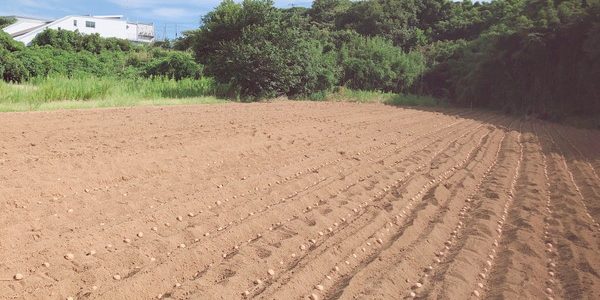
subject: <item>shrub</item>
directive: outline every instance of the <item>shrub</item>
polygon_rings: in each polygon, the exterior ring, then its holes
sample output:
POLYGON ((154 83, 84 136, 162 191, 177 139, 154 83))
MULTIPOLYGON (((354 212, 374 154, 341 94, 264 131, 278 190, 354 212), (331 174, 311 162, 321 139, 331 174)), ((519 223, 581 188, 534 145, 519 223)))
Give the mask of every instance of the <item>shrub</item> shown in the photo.
POLYGON ((0 29, 1 29, 14 23, 15 21, 16 23, 16 18, 12 17, 0 17, 0 29))
POLYGON ((416 52, 408 53, 404 53, 401 49, 394 46, 391 41, 378 37, 371 38, 367 37, 353 36, 355 37, 345 37, 349 40, 342 44, 340 51, 340 63, 343 69, 341 80, 341 84, 353 89, 377 90, 393 92, 404 92, 412 85, 425 69, 425 62, 422 55, 416 52))
POLYGON ((0 49, 5 49, 11 52, 23 50, 25 46, 21 43, 16 41, 7 33, 2 30, 0 30, 0 49))
POLYGON ((199 78, 202 74, 202 66, 196 63, 189 53, 173 51, 166 54, 166 56, 154 59, 148 62, 144 73, 148 76, 162 76, 178 80, 185 78, 199 78))
POLYGON ((54 48, 71 51, 87 51, 98 54, 104 51, 129 51, 132 47, 130 42, 126 40, 114 38, 103 38, 98 34, 82 34, 77 31, 46 29, 40 33, 32 40, 31 45, 38 46, 51 46, 54 48))
POLYGON ((13 54, 4 49, 0 49, 0 72, 1 70, 3 80, 7 82, 21 82, 29 77, 27 70, 20 60, 16 58, 13 54))

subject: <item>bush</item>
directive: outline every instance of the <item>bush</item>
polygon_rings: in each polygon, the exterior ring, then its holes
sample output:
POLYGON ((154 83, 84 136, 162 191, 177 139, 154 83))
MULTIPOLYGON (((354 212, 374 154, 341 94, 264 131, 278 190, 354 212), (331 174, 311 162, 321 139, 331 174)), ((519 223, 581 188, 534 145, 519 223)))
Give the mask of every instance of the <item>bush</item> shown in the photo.
POLYGON ((29 75, 27 70, 20 60, 16 58, 13 54, 4 49, 0 49, 0 70, 3 80, 7 82, 20 82, 28 78, 29 75))
POLYGON ((369 37, 354 36, 349 38, 347 42, 343 43, 340 50, 340 63, 343 69, 341 80, 341 84, 353 89, 378 90, 392 92, 403 92, 410 88, 415 81, 422 73, 425 69, 425 62, 423 56, 417 52, 405 53, 401 49, 394 46, 391 41, 378 37, 369 38, 369 37))
POLYGON ((51 46, 54 48, 70 51, 88 51, 97 54, 101 53, 103 51, 129 51, 132 47, 130 42, 126 40, 114 38, 103 38, 98 34, 81 34, 77 31, 47 29, 40 33, 32 40, 31 45, 36 46, 51 46))
POLYGON ((196 63, 189 53, 172 51, 174 52, 168 52, 166 56, 154 59, 148 62, 145 71, 146 76, 162 76, 178 80, 185 78, 199 78, 202 74, 202 66, 196 63))
POLYGON ((11 52, 23 50, 25 48, 23 44, 14 40, 10 35, 2 30, 0 30, 0 49, 4 49, 11 52))
POLYGON ((16 18, 12 17, 0 17, 0 29, 1 29, 10 25, 16 22, 16 18))
POLYGON ((19 59, 28 72, 29 77, 25 79, 41 76, 46 76, 54 74, 64 75, 69 77, 86 75, 105 76, 113 76, 126 74, 126 55, 121 52, 114 52, 104 51, 99 54, 94 54, 86 51, 76 52, 53 48, 49 46, 39 47, 33 46, 21 51, 14 53, 15 57, 19 59))

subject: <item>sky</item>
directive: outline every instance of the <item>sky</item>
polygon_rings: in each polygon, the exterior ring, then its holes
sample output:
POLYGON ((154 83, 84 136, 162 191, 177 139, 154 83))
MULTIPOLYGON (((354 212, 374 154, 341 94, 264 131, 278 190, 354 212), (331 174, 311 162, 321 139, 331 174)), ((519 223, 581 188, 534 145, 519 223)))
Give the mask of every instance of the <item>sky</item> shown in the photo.
MULTIPOLYGON (((178 37, 181 32, 199 27, 200 18, 219 4, 221 0, 91 0, 0 0, 0 15, 12 15, 56 19, 68 15, 122 15, 130 21, 146 22, 155 24, 155 33, 158 39, 162 39, 165 34, 170 38, 178 37)), ((275 0, 276 6, 285 8, 295 6, 310 6, 312 0, 275 0)))

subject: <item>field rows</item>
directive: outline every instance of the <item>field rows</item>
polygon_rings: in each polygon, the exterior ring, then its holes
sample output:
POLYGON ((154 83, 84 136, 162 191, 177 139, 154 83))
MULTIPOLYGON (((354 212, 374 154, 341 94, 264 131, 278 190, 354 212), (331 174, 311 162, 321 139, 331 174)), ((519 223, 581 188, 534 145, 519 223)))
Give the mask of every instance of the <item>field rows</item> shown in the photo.
POLYGON ((278 102, 273 103, 3 114, 0 123, 0 299, 220 299, 393 299, 416 298, 460 299, 479 298, 558 299, 600 299, 600 177, 600 133, 485 112, 452 110, 423 111, 368 104, 278 102))

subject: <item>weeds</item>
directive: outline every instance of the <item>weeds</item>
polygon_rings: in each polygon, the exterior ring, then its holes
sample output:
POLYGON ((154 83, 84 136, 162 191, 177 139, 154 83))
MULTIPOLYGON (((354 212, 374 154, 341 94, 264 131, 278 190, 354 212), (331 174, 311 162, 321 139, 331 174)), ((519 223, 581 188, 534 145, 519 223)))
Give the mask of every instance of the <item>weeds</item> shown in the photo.
MULTIPOLYGON (((229 85, 218 84, 211 78, 173 80, 164 78, 136 78, 88 77, 75 78, 61 77, 45 77, 34 79, 24 84, 10 84, 0 81, 0 111, 52 110, 59 109, 112 107, 123 106, 214 103, 226 102, 216 97, 224 97, 231 100, 239 100, 239 91, 229 85)), ((309 95, 305 100, 322 101, 338 101, 364 103, 381 103, 389 105, 406 106, 437 106, 446 104, 432 97, 399 94, 371 91, 361 91, 339 87, 332 93, 320 92, 309 95)))
POLYGON ((224 102, 213 97, 217 88, 216 83, 211 78, 174 80, 161 78, 146 79, 142 78, 122 79, 104 77, 100 78, 94 77, 73 78, 61 77, 51 77, 47 78, 37 78, 25 84, 8 84, 0 81, 0 111, 14 111, 69 108, 109 107, 118 106, 183 104, 224 102))

